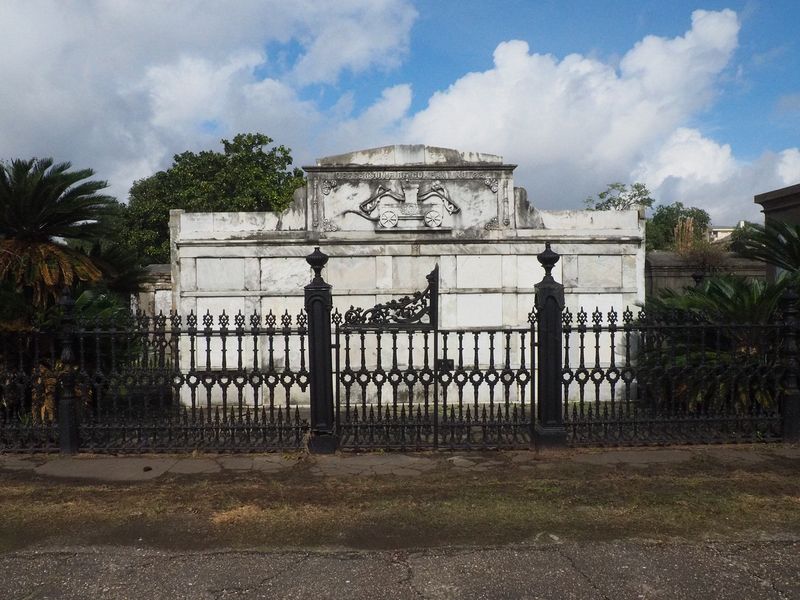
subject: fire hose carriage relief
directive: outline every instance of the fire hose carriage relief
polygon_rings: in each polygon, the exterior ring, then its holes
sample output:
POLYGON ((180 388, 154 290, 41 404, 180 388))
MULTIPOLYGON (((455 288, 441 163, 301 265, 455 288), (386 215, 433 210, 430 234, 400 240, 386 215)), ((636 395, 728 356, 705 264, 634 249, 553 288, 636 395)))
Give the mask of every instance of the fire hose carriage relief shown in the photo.
POLYGON ((386 182, 379 185, 371 196, 359 204, 359 211, 348 211, 374 222, 378 230, 427 228, 438 229, 442 227, 446 215, 457 214, 461 210, 452 200, 447 190, 439 180, 428 182, 386 182))

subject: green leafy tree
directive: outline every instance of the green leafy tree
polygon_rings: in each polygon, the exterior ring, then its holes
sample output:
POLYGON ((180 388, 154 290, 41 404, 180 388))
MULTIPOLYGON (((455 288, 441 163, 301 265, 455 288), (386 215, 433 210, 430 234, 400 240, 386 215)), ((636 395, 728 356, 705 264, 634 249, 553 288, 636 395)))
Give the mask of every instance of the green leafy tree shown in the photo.
POLYGON ((626 184, 616 182, 608 185, 606 190, 598 194, 596 198, 590 196, 585 201, 586 208, 589 210, 627 210, 641 208, 648 208, 652 206, 654 202, 650 192, 643 183, 632 183, 629 188, 626 184))
POLYGON ((694 234, 698 242, 705 238, 710 222, 710 216, 705 210, 695 207, 686 207, 680 201, 667 205, 657 205, 652 217, 646 221, 646 237, 648 250, 674 250, 676 227, 683 221, 691 219, 694 225, 694 234))
POLYGON ((125 212, 124 241, 141 254, 145 262, 156 263, 169 261, 169 235, 168 222, 170 209, 181 209, 191 212, 220 211, 282 211, 291 203, 294 191, 304 183, 302 170, 291 167, 292 161, 290 150, 282 145, 266 149, 274 141, 263 133, 237 134, 232 141, 222 140, 223 152, 208 151, 186 152, 176 155, 170 168, 134 183, 130 191, 128 208, 125 212))
POLYGON ((73 286, 79 282, 94 283, 102 279, 102 270, 89 256, 65 242, 72 240, 92 242, 102 235, 105 217, 112 211, 114 199, 99 192, 108 186, 105 181, 84 181, 94 174, 91 168, 70 172, 70 163, 55 164, 51 158, 35 159, 0 162, 0 279, 6 290, 24 296, 27 305, 42 309, 54 301, 64 286, 73 286))

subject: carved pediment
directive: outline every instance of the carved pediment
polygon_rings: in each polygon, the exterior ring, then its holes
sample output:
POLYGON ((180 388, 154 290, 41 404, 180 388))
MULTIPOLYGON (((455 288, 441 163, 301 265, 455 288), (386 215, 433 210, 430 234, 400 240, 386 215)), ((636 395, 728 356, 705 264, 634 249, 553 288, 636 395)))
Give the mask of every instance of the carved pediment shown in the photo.
POLYGON ((508 227, 511 223, 510 201, 513 197, 513 165, 503 164, 502 157, 426 146, 390 146, 319 159, 317 166, 304 167, 309 175, 309 206, 312 216, 312 227, 326 231, 373 231, 377 232, 473 230, 487 226, 508 227))

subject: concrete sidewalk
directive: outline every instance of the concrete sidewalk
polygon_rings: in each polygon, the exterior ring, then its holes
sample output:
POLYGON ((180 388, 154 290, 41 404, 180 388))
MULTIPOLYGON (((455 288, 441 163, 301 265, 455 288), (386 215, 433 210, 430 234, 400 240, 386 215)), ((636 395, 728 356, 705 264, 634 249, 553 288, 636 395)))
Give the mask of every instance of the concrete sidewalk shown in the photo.
POLYGON ((694 543, 626 541, 579 543, 551 540, 524 545, 476 548, 447 548, 413 551, 280 551, 276 552, 242 551, 183 552, 117 547, 56 548, 0 554, 0 570, 3 574, 2 598, 15 599, 221 599, 404 599, 513 599, 517 598, 611 600, 699 599, 732 600, 800 599, 800 542, 794 538, 755 541, 694 543))
POLYGON ((108 481, 145 481, 167 476, 209 475, 227 471, 234 472, 255 471, 265 473, 278 473, 303 464, 312 475, 322 477, 390 475, 400 477, 414 477, 435 469, 451 469, 463 472, 480 473, 510 465, 523 470, 549 470, 567 461, 612 468, 623 465, 636 469, 659 464, 677 464, 697 458, 706 458, 732 465, 753 465, 779 459, 800 460, 800 446, 775 445, 720 446, 696 446, 692 447, 570 450, 541 455, 530 451, 514 451, 459 453, 382 453, 311 455, 305 453, 245 455, 108 456, 104 455, 80 455, 73 457, 62 457, 58 455, 36 455, 32 456, 0 455, 0 470, 30 472, 46 477, 108 481))

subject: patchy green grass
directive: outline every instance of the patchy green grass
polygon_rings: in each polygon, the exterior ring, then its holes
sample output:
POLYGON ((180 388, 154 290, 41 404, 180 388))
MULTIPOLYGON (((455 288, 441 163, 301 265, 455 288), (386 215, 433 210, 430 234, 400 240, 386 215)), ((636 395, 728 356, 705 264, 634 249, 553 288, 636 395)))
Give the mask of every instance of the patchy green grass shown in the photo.
POLYGON ((507 462, 490 473, 475 474, 444 467, 417 477, 384 476, 321 478, 309 475, 307 462, 300 460, 296 469, 276 475, 225 472, 217 475, 167 477, 145 483, 119 484, 55 481, 24 473, 0 473, 0 551, 42 544, 133 544, 175 549, 226 548, 292 548, 325 547, 386 548, 522 542, 549 535, 578 540, 603 540, 629 537, 659 539, 735 538, 757 534, 800 534, 800 475, 796 461, 777 458, 763 464, 732 467, 700 456, 689 462, 673 465, 599 467, 565 461, 546 462, 527 468, 507 462))

